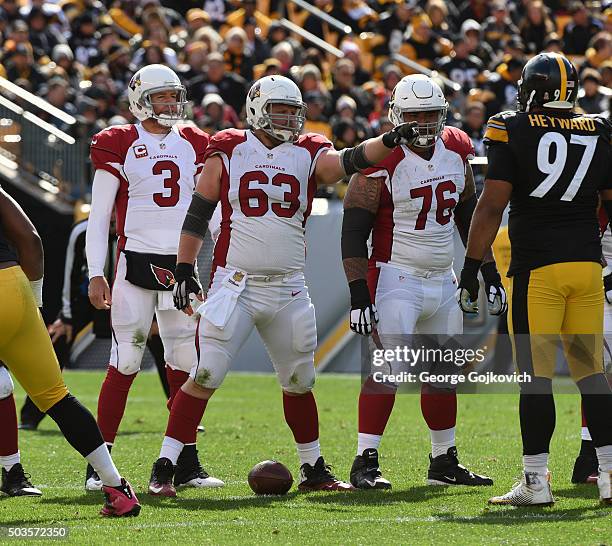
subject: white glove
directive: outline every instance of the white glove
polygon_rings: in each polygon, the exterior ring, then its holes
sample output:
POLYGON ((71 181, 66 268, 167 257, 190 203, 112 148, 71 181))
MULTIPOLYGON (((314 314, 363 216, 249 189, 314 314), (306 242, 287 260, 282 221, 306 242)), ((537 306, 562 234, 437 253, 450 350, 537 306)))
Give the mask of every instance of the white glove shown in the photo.
POLYGON ((374 304, 370 304, 368 307, 351 309, 350 314, 350 326, 351 330, 360 335, 367 335, 371 334, 375 326, 378 322, 378 316, 376 308, 374 304))

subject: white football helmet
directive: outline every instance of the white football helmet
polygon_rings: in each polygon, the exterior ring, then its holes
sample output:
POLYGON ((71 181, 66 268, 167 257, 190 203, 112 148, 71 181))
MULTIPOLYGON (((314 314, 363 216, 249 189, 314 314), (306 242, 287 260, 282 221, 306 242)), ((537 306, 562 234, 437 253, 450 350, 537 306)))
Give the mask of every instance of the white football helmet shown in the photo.
POLYGON ((286 77, 274 75, 261 78, 253 84, 247 96, 246 107, 247 122, 252 129, 261 129, 274 138, 282 142, 293 142, 298 138, 302 130, 305 120, 306 105, 302 100, 301 92, 296 84, 286 77), (270 114, 270 104, 286 104, 297 107, 296 115, 279 114, 270 114))
POLYGON ((445 126, 448 104, 440 87, 430 78, 421 74, 404 76, 394 88, 389 105, 389 118, 395 127, 405 122, 403 116, 404 112, 440 111, 436 122, 426 123, 419 122, 417 126, 419 136, 414 144, 415 147, 426 148, 433 146, 441 134, 445 126))
POLYGON ((186 90, 179 78, 174 71, 166 66, 158 64, 152 64, 142 68, 135 73, 131 79, 128 88, 129 109, 138 120, 143 121, 150 118, 154 119, 163 126, 170 127, 179 121, 185 119, 186 113, 185 108, 187 104, 186 97, 186 90), (151 101, 151 95, 157 92, 164 91, 169 89, 178 91, 177 101, 163 104, 168 107, 170 112, 157 115, 154 110, 154 105, 151 101))

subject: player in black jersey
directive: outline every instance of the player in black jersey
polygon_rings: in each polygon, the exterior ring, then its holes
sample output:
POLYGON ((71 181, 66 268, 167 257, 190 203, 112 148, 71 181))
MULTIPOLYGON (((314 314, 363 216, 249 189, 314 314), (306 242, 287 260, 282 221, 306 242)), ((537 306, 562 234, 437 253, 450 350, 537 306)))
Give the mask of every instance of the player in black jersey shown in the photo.
POLYGON ((478 291, 477 273, 486 249, 491 245, 499 227, 503 212, 509 201, 509 234, 511 245, 510 283, 508 320, 518 369, 531 377, 531 383, 522 383, 519 408, 523 447, 524 479, 506 495, 490 499, 491 504, 532 505, 553 503, 547 466, 550 441, 555 427, 555 411, 552 386, 559 336, 562 340, 571 375, 580 390, 585 414, 599 461, 598 487, 601 501, 612 505, 612 394, 603 372, 603 285, 597 210, 599 198, 607 211, 612 211, 611 125, 604 118, 575 113, 573 109, 578 89, 578 78, 574 66, 561 54, 548 53, 535 56, 524 67, 518 93, 519 111, 498 113, 489 120, 485 135, 489 165, 485 187, 472 220, 464 267, 456 296, 464 312, 474 312, 478 291))
MULTIPOLYGON (((18 204, 0 189, 0 357, 40 410, 46 413, 55 421, 69 443, 84 457, 89 461, 103 479, 106 502, 101 511, 103 516, 118 516, 139 515, 140 505, 129 483, 119 475, 92 414, 71 395, 63 381, 57 359, 53 350, 50 338, 38 308, 42 306, 43 250, 40 238, 36 230, 18 204)), ((16 465, 3 478, 2 490, 11 495, 13 479, 10 475, 16 465)))

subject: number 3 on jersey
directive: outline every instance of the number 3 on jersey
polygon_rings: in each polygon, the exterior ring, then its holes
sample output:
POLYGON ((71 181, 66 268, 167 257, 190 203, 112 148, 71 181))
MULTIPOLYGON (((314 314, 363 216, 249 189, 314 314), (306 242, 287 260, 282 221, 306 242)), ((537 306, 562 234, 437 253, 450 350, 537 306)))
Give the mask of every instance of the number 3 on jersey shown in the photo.
POLYGON ((174 162, 167 160, 163 160, 155 163, 152 169, 152 175, 160 175, 168 173, 168 175, 163 181, 163 187, 171 190, 169 195, 164 195, 164 192, 154 193, 152 197, 154 202, 160 207, 174 207, 178 203, 180 194, 180 186, 178 182, 180 178, 180 169, 174 162))

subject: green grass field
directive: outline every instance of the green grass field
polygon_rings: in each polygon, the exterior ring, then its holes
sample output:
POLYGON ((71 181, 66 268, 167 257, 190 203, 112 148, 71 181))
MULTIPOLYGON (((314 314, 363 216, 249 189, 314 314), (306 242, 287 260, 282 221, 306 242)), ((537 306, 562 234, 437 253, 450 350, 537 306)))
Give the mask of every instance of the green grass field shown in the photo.
MULTIPOLYGON (((258 461, 274 458, 284 462, 296 477, 299 466, 291 434, 283 419, 280 391, 273 375, 232 374, 209 404, 204 423, 207 431, 197 439, 201 457, 208 471, 226 482, 225 489, 182 491, 177 499, 156 499, 145 495, 151 464, 157 458, 168 414, 156 374, 143 373, 136 379, 113 454, 120 470, 133 483, 143 506, 140 518, 108 520, 98 516, 102 495, 83 492, 84 463, 67 445, 51 420, 46 418, 39 431, 20 433, 22 463, 45 495, 40 498, 5 498, 0 501, 0 525, 69 526, 69 540, 80 544, 99 543, 328 544, 598 544, 612 543, 612 511, 598 505, 596 486, 572 486, 569 477, 579 445, 579 401, 576 395, 557 396, 557 427, 550 466, 557 503, 554 507, 537 509, 487 508, 487 497, 506 492, 520 473, 520 438, 515 395, 465 395, 460 398, 458 444, 461 460, 468 466, 497 480, 494 488, 442 488, 425 486, 429 447, 428 431, 420 415, 418 396, 399 396, 382 445, 382 469, 394 485, 391 491, 375 492, 300 494, 294 488, 286 497, 255 497, 245 481, 249 470, 258 461)), ((322 374, 315 389, 320 413, 322 452, 339 477, 347 479, 356 444, 356 403, 359 385, 358 377, 322 374)), ((103 373, 66 372, 68 387, 94 411, 103 373)), ((21 404, 23 391, 17 389, 17 401, 21 404)))

